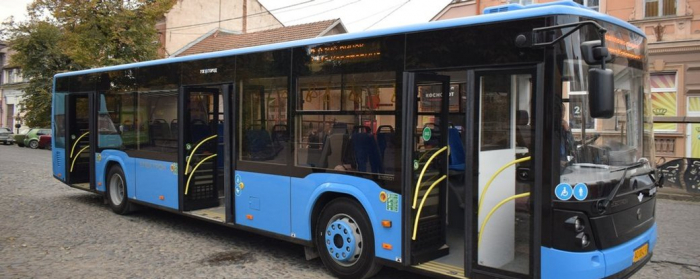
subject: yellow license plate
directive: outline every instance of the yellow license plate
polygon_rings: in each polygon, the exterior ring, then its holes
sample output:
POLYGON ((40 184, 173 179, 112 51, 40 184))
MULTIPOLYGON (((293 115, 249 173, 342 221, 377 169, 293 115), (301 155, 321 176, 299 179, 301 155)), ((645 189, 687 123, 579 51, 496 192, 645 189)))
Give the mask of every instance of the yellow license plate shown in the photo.
POLYGON ((647 243, 644 244, 644 245, 634 250, 633 257, 633 263, 639 261, 639 260, 644 258, 648 253, 649 244, 647 243))

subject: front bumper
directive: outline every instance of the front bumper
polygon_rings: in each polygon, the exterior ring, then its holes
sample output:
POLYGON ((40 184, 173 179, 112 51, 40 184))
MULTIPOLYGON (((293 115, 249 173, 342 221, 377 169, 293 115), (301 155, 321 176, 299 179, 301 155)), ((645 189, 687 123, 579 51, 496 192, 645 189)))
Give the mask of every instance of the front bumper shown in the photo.
POLYGON ((637 270, 648 261, 652 254, 657 240, 657 226, 655 223, 650 229, 629 241, 617 246, 603 250, 587 252, 576 252, 564 251, 546 247, 542 247, 542 267, 541 265, 542 278, 565 278, 569 279, 578 278, 598 278, 613 277, 615 278, 626 277, 637 270), (648 255, 637 262, 633 264, 633 251, 646 243, 650 244, 649 245, 648 255))

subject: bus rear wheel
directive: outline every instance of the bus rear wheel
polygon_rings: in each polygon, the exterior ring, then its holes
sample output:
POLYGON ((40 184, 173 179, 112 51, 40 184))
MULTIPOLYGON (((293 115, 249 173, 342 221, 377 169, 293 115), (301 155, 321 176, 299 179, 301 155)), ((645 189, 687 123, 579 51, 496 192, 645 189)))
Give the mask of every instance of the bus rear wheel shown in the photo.
POLYGON ((118 214, 122 215, 126 214, 130 212, 130 205, 128 201, 127 188, 126 180, 123 171, 121 167, 115 164, 110 170, 107 176, 106 190, 107 198, 109 204, 112 211, 118 214))
POLYGON ((340 198, 332 201, 324 207, 316 223, 315 234, 315 242, 321 259, 324 264, 337 278, 369 278, 378 272, 381 266, 375 262, 374 237, 369 219, 359 203, 347 198, 340 198))

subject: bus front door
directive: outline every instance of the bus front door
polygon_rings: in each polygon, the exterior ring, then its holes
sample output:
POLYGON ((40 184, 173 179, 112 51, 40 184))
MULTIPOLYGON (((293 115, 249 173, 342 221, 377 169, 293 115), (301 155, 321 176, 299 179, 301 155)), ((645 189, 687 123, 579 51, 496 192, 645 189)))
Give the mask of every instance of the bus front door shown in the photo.
POLYGON ((473 127, 468 127, 467 146, 476 147, 467 157, 467 164, 473 166, 467 170, 467 185, 472 191, 466 199, 477 202, 468 207, 465 214, 471 214, 471 229, 466 238, 472 240, 467 247, 468 254, 466 263, 469 277, 479 277, 476 275, 499 275, 517 277, 532 277, 535 261, 532 251, 536 249, 533 243, 534 220, 533 216, 534 196, 530 196, 532 189, 531 168, 534 164, 534 114, 535 110, 533 85, 534 69, 469 71, 469 75, 472 83, 467 94, 471 101, 466 110, 467 123, 472 123, 473 127))
POLYGON ((95 137, 91 131, 94 131, 93 114, 93 94, 89 93, 66 94, 65 111, 65 117, 66 159, 65 169, 66 177, 66 183, 72 186, 87 190, 94 190, 96 186, 91 183, 93 174, 94 156, 95 137))
POLYGON ((416 73, 404 73, 404 79, 406 83, 404 106, 406 112, 403 125, 406 129, 403 133, 403 137, 411 151, 410 155, 406 154, 405 166, 406 172, 405 180, 406 206, 406 222, 410 229, 406 230, 410 248, 410 263, 414 265, 425 262, 447 255, 450 249, 447 245, 446 210, 447 172, 448 152, 447 141, 448 119, 448 97, 450 89, 450 76, 416 73))

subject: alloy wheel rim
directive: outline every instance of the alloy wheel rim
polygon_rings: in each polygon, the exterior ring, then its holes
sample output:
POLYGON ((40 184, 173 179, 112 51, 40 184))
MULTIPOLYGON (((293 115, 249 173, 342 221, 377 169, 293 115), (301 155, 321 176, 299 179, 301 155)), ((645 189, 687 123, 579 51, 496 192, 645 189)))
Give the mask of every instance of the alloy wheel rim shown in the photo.
POLYGON ((119 206, 123 202, 124 190, 124 183, 122 178, 120 174, 116 174, 111 177, 110 182, 110 198, 113 204, 119 206))
POLYGON ((336 263, 344 267, 350 267, 357 263, 362 252, 363 246, 363 239, 361 231, 353 218, 345 214, 335 214, 329 221, 324 232, 325 237, 324 240, 326 247, 326 251, 336 263))

